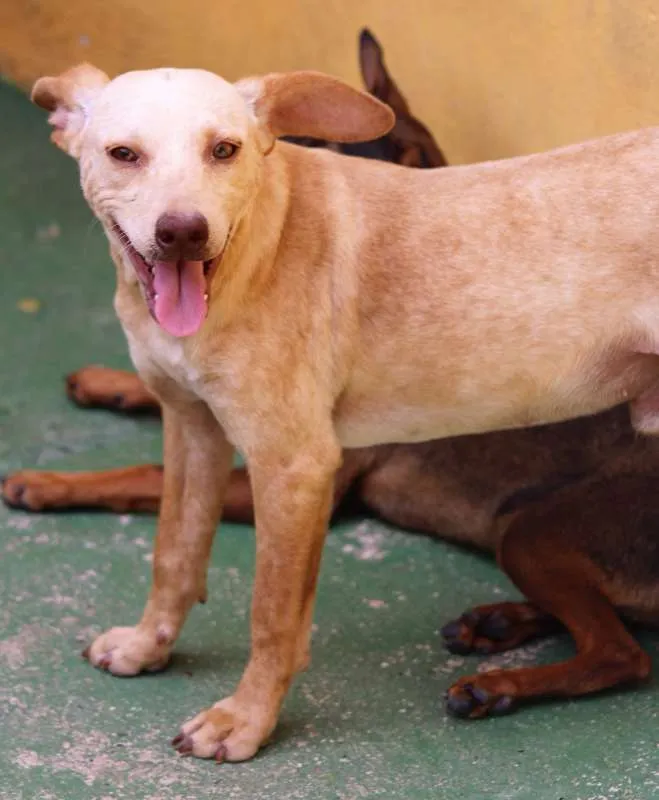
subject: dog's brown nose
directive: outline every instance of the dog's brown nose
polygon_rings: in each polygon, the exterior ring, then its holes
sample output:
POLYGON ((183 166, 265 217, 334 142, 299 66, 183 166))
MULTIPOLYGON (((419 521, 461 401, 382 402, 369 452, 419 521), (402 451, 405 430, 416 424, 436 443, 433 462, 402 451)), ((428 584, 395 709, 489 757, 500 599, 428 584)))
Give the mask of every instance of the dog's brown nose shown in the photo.
POLYGON ((168 212, 161 215, 156 223, 155 238, 163 256, 167 258, 180 258, 192 260, 199 260, 203 255, 203 251, 208 241, 209 235, 208 223, 205 217, 199 213, 168 212))

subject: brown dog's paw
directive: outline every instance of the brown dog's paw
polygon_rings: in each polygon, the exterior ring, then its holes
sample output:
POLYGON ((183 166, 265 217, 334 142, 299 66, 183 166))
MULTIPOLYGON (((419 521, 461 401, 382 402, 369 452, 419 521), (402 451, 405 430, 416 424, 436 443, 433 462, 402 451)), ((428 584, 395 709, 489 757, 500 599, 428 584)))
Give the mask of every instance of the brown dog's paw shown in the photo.
POLYGON ((450 652, 462 655, 472 653, 487 655, 512 649, 532 638, 551 634, 560 630, 560 624, 553 618, 526 602, 510 602, 476 607, 443 627, 441 631, 445 646, 450 652))
POLYGON ((133 373, 92 365, 83 368, 65 377, 67 395, 77 405, 88 408, 103 408, 125 412, 148 411, 158 412, 158 404, 138 377, 133 373))
MULTIPOLYGON (((484 685, 487 681, 480 676, 473 676, 459 680, 448 691, 446 697, 446 709, 451 715, 462 718, 476 719, 488 716, 499 716, 509 713, 513 710, 515 703, 513 694, 499 691, 494 691, 484 685)), ((486 677, 491 678, 493 673, 486 677)))
POLYGON ((170 656, 170 638, 162 633, 149 631, 139 626, 134 627, 116 627, 100 635, 82 654, 93 666, 118 676, 127 677, 134 676, 142 672, 155 672, 163 670, 167 666, 170 656))
POLYGON ((24 470, 9 475, 2 478, 1 496, 5 504, 12 508, 37 512, 56 508, 66 505, 70 493, 70 489, 66 481, 62 480, 54 473, 24 470))
POLYGON ((203 711, 182 726, 180 732, 172 741, 172 745, 180 755, 186 756, 191 755, 201 758, 214 759, 220 763, 225 761, 234 762, 244 761, 253 757, 265 742, 274 724, 263 727, 264 714, 260 713, 251 714, 240 707, 234 698, 230 697, 203 711))

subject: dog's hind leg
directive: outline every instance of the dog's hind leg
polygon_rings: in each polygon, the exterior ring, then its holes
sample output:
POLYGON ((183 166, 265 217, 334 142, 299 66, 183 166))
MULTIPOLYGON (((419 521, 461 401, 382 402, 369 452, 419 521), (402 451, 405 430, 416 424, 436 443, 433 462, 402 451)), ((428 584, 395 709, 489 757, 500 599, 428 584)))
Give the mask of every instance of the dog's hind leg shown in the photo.
POLYGON ((441 632, 446 648, 454 654, 473 654, 489 655, 513 649, 530 640, 550 635, 563 629, 558 620, 532 604, 527 602, 504 602, 475 607, 443 627, 441 632))
MULTIPOLYGON (((575 657, 561 663, 536 667, 490 671, 460 679, 448 690, 447 709, 457 716, 473 718, 508 712, 517 703, 543 697, 567 697, 596 692, 613 686, 646 678, 650 672, 650 659, 627 630, 617 613, 611 600, 612 578, 590 555, 588 545, 602 535, 595 524, 600 514, 603 527, 611 511, 603 502, 593 508, 593 497, 571 490, 567 502, 543 503, 519 513, 512 521, 501 543, 499 557, 500 565, 533 604, 512 604, 510 608, 499 606, 499 619, 489 632, 491 652, 503 648, 495 642, 498 636, 511 647, 551 624, 551 618, 560 620, 573 637, 578 652, 575 657), (585 517, 583 503, 591 504, 585 517), (506 611, 514 611, 515 622, 506 611)), ((486 615, 477 639, 480 651, 485 649, 488 630, 486 615)), ((602 492, 610 491, 610 485, 604 482, 602 492)), ((626 558, 620 556, 621 569, 626 558)))

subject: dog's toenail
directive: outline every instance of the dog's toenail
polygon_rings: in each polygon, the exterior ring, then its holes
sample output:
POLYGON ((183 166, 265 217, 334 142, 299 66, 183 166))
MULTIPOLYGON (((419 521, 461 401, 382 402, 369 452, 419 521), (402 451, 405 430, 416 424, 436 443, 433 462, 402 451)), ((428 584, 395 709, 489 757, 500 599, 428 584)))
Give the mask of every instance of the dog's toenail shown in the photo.
POLYGON ((110 654, 106 654, 98 661, 98 667, 102 669, 107 670, 111 664, 112 660, 112 656, 110 654))
POLYGON ((186 755, 192 753, 193 749, 193 743, 191 737, 183 735, 181 739, 175 747, 181 755, 186 755))
POLYGON ((483 689, 477 686, 470 685, 463 687, 471 693, 471 694, 478 703, 483 704, 487 703, 489 701, 490 697, 489 693, 483 689))
POLYGON ((440 631, 441 636, 445 639, 454 639, 458 637, 462 627, 459 621, 453 621, 446 624, 440 631))
POLYGON ((215 757, 215 761, 220 764, 225 762, 227 757, 227 749, 225 745, 221 744, 216 752, 215 757))
POLYGON ((174 737, 171 741, 171 745, 176 748, 182 742, 184 738, 184 734, 180 733, 178 735, 174 737))
POLYGON ((494 613, 484 619, 479 626, 479 628, 483 635, 496 641, 505 639, 510 634, 510 624, 505 616, 500 612, 492 612, 494 613))
POLYGON ((454 695, 449 694, 446 704, 447 711, 455 716, 462 717, 467 717, 473 709, 474 704, 472 698, 468 696, 454 695))
POLYGON ((123 407, 125 400, 123 395, 121 394, 116 394, 113 398, 113 405, 120 408, 123 407))
POLYGON ((448 639, 444 641, 445 648, 451 653, 457 655, 465 655, 472 652, 472 647, 468 644, 456 638, 457 639, 448 639))
POLYGON ((512 709, 513 703, 513 698, 510 696, 503 696, 499 698, 492 708, 490 714, 501 715, 508 713, 512 709))

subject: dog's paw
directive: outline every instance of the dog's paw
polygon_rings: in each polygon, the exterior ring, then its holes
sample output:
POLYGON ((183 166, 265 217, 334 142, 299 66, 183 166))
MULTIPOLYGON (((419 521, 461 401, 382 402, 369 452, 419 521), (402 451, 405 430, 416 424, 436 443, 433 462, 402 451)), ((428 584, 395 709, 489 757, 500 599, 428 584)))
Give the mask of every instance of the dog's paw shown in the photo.
MULTIPOLYGON (((446 697, 446 708, 449 713, 456 717, 472 719, 482 718, 486 716, 498 716, 506 714, 512 711, 515 705, 513 694, 487 688, 483 685, 484 681, 480 675, 461 679, 448 690, 446 697)), ((495 677, 492 672, 487 678, 495 677)))
POLYGON ((155 672, 164 669, 169 661, 171 647, 170 640, 165 631, 151 631, 136 625, 136 627, 121 627, 113 628, 102 634, 83 652, 83 656, 94 666, 118 676, 133 676, 143 672, 155 672))
POLYGON ((236 762, 248 760, 254 756, 270 735, 275 722, 265 723, 263 714, 240 707, 235 698, 231 697, 217 703, 213 707, 202 712, 182 726, 180 732, 172 741, 172 746, 183 756, 191 755, 201 758, 214 759, 219 762, 229 761, 236 762))
POLYGON ((1 492, 2 499, 6 505, 13 508, 36 512, 66 506, 70 495, 70 488, 66 480, 62 479, 55 473, 26 470, 7 475, 2 479, 1 492))
POLYGON ((476 607, 443 627, 440 632, 444 640, 444 645, 450 652, 461 655, 472 653, 486 655, 505 651, 516 647, 529 639, 552 634, 560 630, 560 624, 552 617, 544 613, 529 603, 523 602, 509 602, 492 605, 476 607))
POLYGON ((158 407, 156 401, 136 374, 99 366, 91 365, 70 374, 65 378, 67 395, 77 405, 87 408, 103 408, 122 412, 157 411, 158 407))
POLYGON ((465 613, 456 620, 450 622, 442 628, 440 632, 446 648, 452 653, 463 655, 471 653, 490 654, 501 648, 502 644, 506 642, 510 636, 510 624, 507 618, 498 611, 483 613, 476 610, 465 613))

